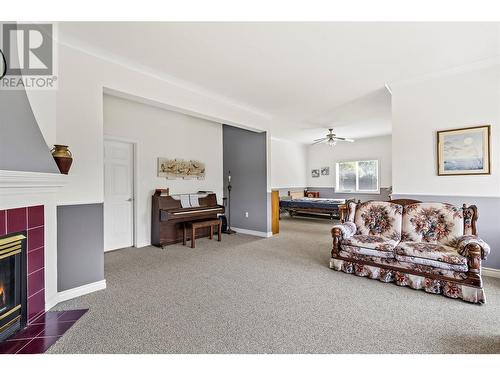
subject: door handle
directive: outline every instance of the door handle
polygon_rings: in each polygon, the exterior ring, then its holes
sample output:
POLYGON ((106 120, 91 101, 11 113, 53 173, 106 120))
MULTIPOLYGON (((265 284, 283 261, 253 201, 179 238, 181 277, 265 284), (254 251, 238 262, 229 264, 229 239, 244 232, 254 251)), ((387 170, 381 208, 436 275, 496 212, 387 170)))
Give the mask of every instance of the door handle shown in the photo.
POLYGON ((127 199, 128 202, 131 202, 135 200, 132 198, 127 199))

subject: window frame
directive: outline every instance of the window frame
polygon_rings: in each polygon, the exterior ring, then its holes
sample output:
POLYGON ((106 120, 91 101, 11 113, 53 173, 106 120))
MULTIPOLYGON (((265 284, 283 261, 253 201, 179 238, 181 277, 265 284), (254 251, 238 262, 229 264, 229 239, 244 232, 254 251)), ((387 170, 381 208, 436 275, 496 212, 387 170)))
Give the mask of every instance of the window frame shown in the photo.
POLYGON ((370 194, 380 193, 380 161, 377 159, 364 159, 360 160, 344 160, 335 162, 336 168, 336 187, 335 192, 341 193, 362 194, 370 194), (376 189, 372 190, 359 190, 359 163, 363 162, 376 162, 377 180, 377 185, 376 189), (340 164, 344 163, 355 163, 356 186, 355 190, 340 189, 340 164))

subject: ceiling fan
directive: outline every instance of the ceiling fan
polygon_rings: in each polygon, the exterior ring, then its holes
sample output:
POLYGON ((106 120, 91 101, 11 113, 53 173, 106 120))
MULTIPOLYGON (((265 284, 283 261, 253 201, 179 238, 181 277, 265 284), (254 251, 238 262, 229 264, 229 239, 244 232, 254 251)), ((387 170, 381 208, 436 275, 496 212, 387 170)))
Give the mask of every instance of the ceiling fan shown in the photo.
POLYGON ((318 139, 314 140, 314 143, 311 145, 314 145, 322 143, 326 143, 330 146, 334 147, 337 143, 337 141, 355 142, 353 141, 355 140, 341 137, 337 137, 332 128, 330 128, 328 133, 325 137, 318 139))

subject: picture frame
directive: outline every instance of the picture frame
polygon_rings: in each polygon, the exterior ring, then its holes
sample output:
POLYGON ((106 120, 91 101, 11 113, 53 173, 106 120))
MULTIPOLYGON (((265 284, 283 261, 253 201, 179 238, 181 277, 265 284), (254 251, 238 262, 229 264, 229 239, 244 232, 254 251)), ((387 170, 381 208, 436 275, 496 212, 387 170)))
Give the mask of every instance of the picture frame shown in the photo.
POLYGON ((487 175, 491 174, 491 152, 490 147, 491 129, 490 125, 477 126, 437 131, 437 171, 439 176, 462 175, 487 175))
POLYGON ((200 180, 205 179, 205 174, 206 172, 204 163, 197 160, 172 159, 166 158, 158 157, 157 173, 158 177, 164 177, 168 179, 196 179, 200 180))
POLYGON ((312 178, 319 178, 320 176, 320 170, 318 169, 313 169, 312 168, 311 173, 312 178))
POLYGON ((321 167, 321 176, 329 176, 330 174, 330 167, 321 167))

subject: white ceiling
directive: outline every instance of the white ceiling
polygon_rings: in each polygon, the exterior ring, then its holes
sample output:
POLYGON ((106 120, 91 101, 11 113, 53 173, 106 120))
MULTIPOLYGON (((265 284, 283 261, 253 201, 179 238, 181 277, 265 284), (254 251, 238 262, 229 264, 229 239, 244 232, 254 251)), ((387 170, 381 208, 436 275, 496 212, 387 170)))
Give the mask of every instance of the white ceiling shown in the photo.
POLYGON ((385 83, 396 82, 499 56, 500 52, 499 23, 185 23, 102 22, 98 23, 61 23, 59 28, 60 38, 70 43, 79 43, 94 52, 120 59, 184 81, 272 116, 272 132, 274 137, 308 142, 326 132, 319 127, 328 127, 331 123, 339 136, 358 138, 391 133, 390 96, 384 88, 385 83))

